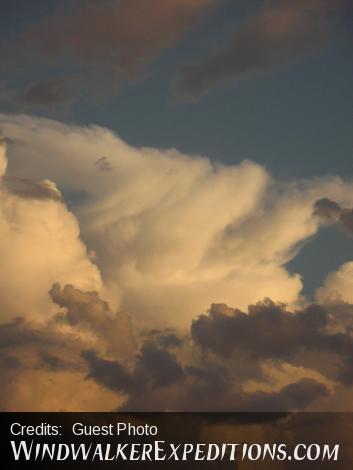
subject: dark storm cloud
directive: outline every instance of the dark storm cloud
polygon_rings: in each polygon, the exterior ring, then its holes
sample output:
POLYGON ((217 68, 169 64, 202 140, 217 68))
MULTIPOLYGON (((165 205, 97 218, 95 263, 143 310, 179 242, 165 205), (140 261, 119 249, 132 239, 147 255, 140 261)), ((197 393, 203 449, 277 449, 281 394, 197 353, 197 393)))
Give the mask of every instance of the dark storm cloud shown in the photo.
POLYGON ((165 350, 161 349, 150 343, 145 343, 142 347, 137 359, 136 365, 134 371, 130 372, 126 369, 117 361, 105 360, 98 357, 94 351, 84 351, 82 354, 89 364, 90 368, 89 377, 113 390, 139 394, 143 389, 148 390, 153 390, 159 387, 166 387, 182 379, 183 377, 183 372, 174 355, 165 350))
POLYGON ((283 411, 305 407, 318 397, 328 394, 326 388, 322 385, 310 379, 304 379, 289 385, 277 392, 267 393, 262 392, 250 393, 244 393, 236 382, 232 380, 226 368, 206 360, 203 367, 187 366, 183 368, 177 362, 175 357, 156 347, 151 344, 145 344, 137 361, 136 367, 132 373, 118 362, 99 358, 93 351, 84 352, 83 357, 87 360, 89 367, 88 378, 114 391, 126 393, 128 398, 123 408, 124 411, 161 411, 166 410, 189 411, 230 411, 234 410, 267 411, 283 411))
POLYGON ((342 226, 352 234, 353 234, 353 209, 343 208, 336 202, 328 198, 323 198, 315 202, 314 207, 314 215, 319 217, 328 222, 340 222, 342 226))
POLYGON ((237 356, 248 358, 248 364, 241 360, 244 368, 254 363, 250 373, 251 378, 260 381, 267 380, 261 368, 264 361, 271 361, 275 368, 286 362, 294 366, 318 372, 326 378, 348 386, 353 383, 353 339, 350 334, 352 323, 346 316, 351 314, 352 306, 347 304, 330 305, 330 312, 320 305, 312 305, 295 312, 288 312, 284 306, 267 300, 249 307, 248 313, 219 304, 213 305, 207 315, 202 315, 194 321, 191 328, 192 338, 192 358, 181 361, 179 353, 184 349, 184 343, 170 338, 170 332, 155 331, 150 333, 150 340, 144 343, 133 367, 128 367, 119 361, 103 359, 92 351, 82 353, 89 366, 89 378, 113 391, 126 393, 127 401, 122 409, 129 411, 137 410, 148 411, 154 410, 211 411, 247 410, 254 411, 283 411, 304 408, 328 393, 326 385, 311 378, 301 378, 272 392, 245 392, 242 387, 244 380, 236 360, 237 356), (330 331, 339 325, 340 333, 330 331), (171 339, 163 344, 162 337, 171 339), (172 346, 173 352, 168 351, 172 346))
POLYGON ((106 343, 110 351, 118 356, 123 355, 130 354, 134 347, 134 340, 131 329, 129 319, 121 313, 114 314, 110 309, 108 302, 101 299, 97 292, 84 292, 70 285, 66 285, 63 289, 56 283, 49 292, 53 302, 63 308, 65 312, 60 312, 56 317, 57 321, 66 322, 73 326, 79 326, 88 328, 101 337, 106 343))
MULTIPOLYGON (((249 314, 217 305, 212 308, 209 313, 198 318, 191 327, 194 340, 191 345, 192 354, 183 358, 185 343, 192 338, 180 340, 171 330, 153 330, 135 358, 113 359, 112 355, 85 349, 82 342, 70 334, 62 334, 48 325, 37 328, 20 318, 0 326, 0 374, 6 378, 11 370, 15 375, 25 369, 40 370, 56 373, 66 370, 83 374, 88 364, 87 378, 109 390, 126 395, 126 402, 120 409, 127 411, 177 410, 184 411, 285 411, 304 408, 329 392, 323 384, 309 378, 299 378, 291 383, 269 392, 244 391, 242 387, 244 380, 241 375, 233 353, 246 353, 255 364, 269 358, 280 366, 281 361, 289 359, 292 353, 303 348, 317 352, 319 358, 322 353, 327 352, 333 355, 336 365, 335 380, 348 384, 352 383, 353 346, 349 333, 330 334, 326 331, 329 325, 328 314, 321 306, 311 306, 301 312, 293 313, 285 311, 283 306, 268 301, 249 308, 249 314)), ((109 307, 96 293, 79 291, 67 285, 63 290, 59 285, 54 285, 51 294, 53 301, 65 309, 59 318, 74 327, 86 323, 100 335, 109 325, 114 331, 115 342, 125 334, 108 321, 109 307)), ((342 304, 336 316, 338 320, 351 312, 352 306, 342 304)), ((251 379, 266 380, 260 370, 255 368, 250 371, 251 379)), ((304 367, 308 365, 297 356, 293 364, 304 367)), ((319 364, 316 369, 329 376, 333 375, 319 364)), ((352 324, 348 321, 347 332, 352 324)), ((315 362, 310 366, 315 370, 315 362)))
POLYGON ((250 306, 248 314, 236 309, 232 310, 231 314, 225 314, 219 311, 219 305, 212 306, 208 315, 202 315, 197 319, 193 321, 191 329, 193 340, 203 349, 208 350, 225 357, 233 353, 235 349, 244 350, 256 358, 283 358, 288 357, 296 350, 302 347, 307 348, 320 346, 326 337, 324 331, 328 321, 326 311, 318 305, 313 305, 298 313, 290 313, 285 310, 284 306, 268 301, 250 306))
POLYGON ((223 47, 214 55, 184 68, 177 79, 176 88, 179 98, 187 100, 194 100, 205 94, 213 87, 227 81, 237 81, 252 77, 297 60, 301 57, 321 50, 325 43, 336 34, 336 20, 345 4, 345 0, 334 2, 327 0, 283 0, 268 2, 266 7, 256 16, 243 24, 229 37, 223 47))
MULTIPOLYGON (((227 314, 222 313, 217 305, 206 315, 202 315, 193 322, 191 329, 193 339, 203 350, 208 351, 225 358, 237 351, 243 351, 250 355, 254 360, 277 359, 296 362, 296 354, 312 351, 337 355, 340 363, 335 373, 335 377, 346 383, 353 383, 353 378, 350 365, 353 360, 353 339, 348 333, 330 333, 331 317, 325 308, 319 305, 311 305, 300 311, 288 312, 283 305, 276 304, 267 299, 267 301, 250 306, 247 314, 235 308, 230 315, 227 307, 227 314)), ((321 369, 319 363, 317 367, 321 369)))

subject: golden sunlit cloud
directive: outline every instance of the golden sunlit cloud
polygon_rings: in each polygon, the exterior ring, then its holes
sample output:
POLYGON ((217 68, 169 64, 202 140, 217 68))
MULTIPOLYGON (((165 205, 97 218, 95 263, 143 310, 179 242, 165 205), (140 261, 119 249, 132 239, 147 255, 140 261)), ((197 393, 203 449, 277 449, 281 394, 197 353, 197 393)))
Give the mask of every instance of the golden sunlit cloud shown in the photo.
MULTIPOLYGON (((335 177, 285 184, 274 180, 262 166, 249 160, 231 167, 216 163, 205 157, 188 156, 172 149, 135 148, 127 144, 110 130, 95 126, 87 127, 72 126, 49 120, 31 117, 1 115, 0 125, 4 135, 10 139, 8 175, 35 180, 52 180, 58 185, 80 225, 81 237, 88 251, 95 254, 94 262, 98 267, 104 283, 103 294, 114 308, 119 308, 133 316, 140 324, 187 327, 194 316, 206 310, 211 303, 225 303, 243 308, 266 297, 286 303, 295 303, 299 298, 302 285, 299 275, 292 274, 283 266, 295 256, 301 244, 315 234, 322 223, 320 217, 313 217, 313 205, 319 198, 330 197, 345 207, 352 205, 352 184, 335 177), (100 166, 104 157, 105 167, 100 166)), ((70 255, 71 246, 79 245, 84 251, 75 219, 63 205, 51 200, 34 203, 57 213, 55 232, 70 231, 75 243, 65 242, 65 251, 58 253, 57 267, 66 261, 63 253, 70 255), (61 211, 69 221, 64 223, 61 211)), ((66 280, 54 272, 44 293, 50 289, 53 282, 76 284, 72 274, 66 280)), ((17 204, 33 205, 33 201, 21 200, 17 204)), ((47 244, 32 242, 39 249, 47 244)), ((100 290, 96 280, 91 287, 100 290)), ((46 217, 48 227, 51 219, 49 213, 46 217)), ((84 267, 85 277, 90 273, 84 267)), ((84 289, 91 288, 87 281, 84 289)), ((32 243, 26 234, 28 245, 32 243)), ((51 253, 60 252, 51 248, 51 253)))
MULTIPOLYGON (((227 167, 202 156, 190 156, 177 151, 132 147, 111 131, 97 126, 81 127, 29 116, 0 115, 0 129, 8 145, 1 147, 0 229, 2 262, 5 268, 0 276, 1 310, 0 336, 4 338, 0 360, 0 367, 5 386, 1 406, 5 409, 93 409, 103 402, 103 409, 199 409, 292 409, 324 406, 339 386, 343 395, 351 386, 350 358, 353 350, 351 334, 351 263, 344 264, 316 293, 321 306, 312 306, 301 294, 302 284, 299 274, 291 274, 285 266, 298 252, 303 243, 317 233, 321 226, 338 221, 326 216, 322 201, 332 201, 329 207, 351 208, 353 184, 335 177, 289 182, 277 181, 259 164, 249 161, 227 167), (56 394, 54 385, 48 386, 41 407, 35 399, 36 389, 28 384, 33 380, 54 382, 62 391, 56 394), (67 390, 80 389, 84 400, 79 408, 76 401, 67 402, 67 390)), ((347 225, 348 209, 340 209, 347 225)))

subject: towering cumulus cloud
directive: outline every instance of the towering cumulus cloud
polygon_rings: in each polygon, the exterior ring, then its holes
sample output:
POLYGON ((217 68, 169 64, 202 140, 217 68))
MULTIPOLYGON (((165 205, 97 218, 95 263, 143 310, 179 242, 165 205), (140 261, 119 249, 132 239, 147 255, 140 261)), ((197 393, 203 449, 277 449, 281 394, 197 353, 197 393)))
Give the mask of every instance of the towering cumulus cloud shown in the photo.
MULTIPOLYGON (((161 151, 157 149, 131 147, 110 131, 99 127, 81 127, 65 125, 55 121, 21 116, 1 116, 0 123, 3 133, 10 140, 8 176, 29 179, 54 180, 79 220, 82 238, 94 258, 104 280, 104 294, 111 304, 130 314, 140 323, 187 327, 195 314, 206 310, 211 303, 219 302, 246 308, 248 304, 269 297, 275 301, 290 303, 296 302, 302 286, 300 277, 289 273, 284 266, 297 252, 301 243, 316 233, 322 219, 313 216, 313 204, 320 198, 331 197, 347 208, 351 205, 351 185, 336 178, 289 184, 285 190, 273 180, 263 167, 250 161, 231 166, 214 163, 207 158, 182 154, 176 150, 161 151)), ((64 228, 75 240, 74 246, 83 246, 78 237, 77 223, 62 204, 52 199, 38 201, 22 198, 18 204, 45 208, 65 213, 54 218, 58 235, 64 228)), ((71 283, 78 287, 91 288, 76 282, 72 274, 65 279, 61 276, 50 278, 52 282, 71 283)), ((64 254, 71 250, 71 243, 65 240, 65 251, 50 250, 60 258, 55 264, 59 266, 66 260, 64 254)), ((46 226, 50 226, 50 217, 46 215, 46 226)), ((34 240, 32 245, 43 246, 34 240)))
POLYGON ((286 266, 307 239, 313 237, 322 225, 339 221, 350 230, 350 209, 352 205, 353 184, 334 177, 307 181, 276 182, 262 166, 249 161, 227 167, 202 156, 187 156, 174 149, 132 148, 110 130, 95 126, 81 127, 28 116, 0 115, 0 127, 9 149, 1 148, 0 228, 2 269, 0 276, 1 317, 0 334, 0 373, 5 384, 1 407, 8 409, 95 409, 213 409, 289 409, 332 406, 332 395, 343 397, 352 384, 351 263, 347 263, 328 277, 324 286, 316 292, 320 305, 311 305, 301 294, 301 276, 289 272, 286 266), (38 404, 36 387, 27 385, 49 380, 59 386, 61 394, 49 386, 38 404), (69 390, 79 389, 82 398, 67 400, 69 390))

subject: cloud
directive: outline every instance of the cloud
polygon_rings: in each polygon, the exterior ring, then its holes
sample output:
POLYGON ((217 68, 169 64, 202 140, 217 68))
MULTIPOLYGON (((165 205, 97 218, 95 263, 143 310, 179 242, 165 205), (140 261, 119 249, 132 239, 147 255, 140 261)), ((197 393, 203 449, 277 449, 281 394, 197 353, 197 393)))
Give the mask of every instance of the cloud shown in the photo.
POLYGON ((95 164, 100 171, 112 171, 112 168, 110 164, 109 159, 106 157, 102 157, 96 160, 95 164))
MULTIPOLYGON (((80 86, 74 86, 75 95, 79 95, 82 89, 88 90, 91 96, 115 93, 123 81, 143 75, 142 67, 158 57, 165 50, 175 45, 190 30, 196 26, 204 14, 219 4, 221 0, 107 0, 99 3, 92 1, 80 2, 69 6, 57 8, 40 20, 28 26, 19 34, 19 38, 3 44, 9 57, 9 51, 18 57, 20 53, 22 60, 30 60, 32 65, 34 56, 39 63, 44 64, 51 70, 63 70, 76 71, 81 75, 80 86)), ((72 90, 67 85, 67 79, 41 79, 31 84, 17 100, 30 105, 51 105, 66 102, 72 99, 72 90)))
MULTIPOLYGON (((87 348, 89 341, 86 337, 77 336, 74 331, 59 330, 56 322, 50 321, 45 325, 30 324, 23 319, 16 319, 9 323, 0 325, 0 372, 4 386, 0 405, 2 409, 57 410, 87 410, 96 408, 101 410, 148 411, 174 410, 181 411, 283 411, 299 409, 309 409, 322 399, 334 394, 334 389, 318 374, 314 375, 306 368, 296 369, 292 367, 287 378, 278 386, 271 382, 271 374, 263 374, 259 369, 255 375, 252 369, 250 375, 267 384, 267 389, 248 389, 241 372, 242 362, 237 363, 234 355, 229 354, 219 361, 215 355, 200 350, 198 341, 192 343, 187 355, 183 354, 185 341, 162 344, 159 340, 161 334, 142 343, 140 350, 133 360, 126 361, 113 358, 102 348, 99 353, 87 348), (36 397, 37 389, 33 381, 41 384, 47 382, 58 385, 60 389, 56 391, 51 387, 44 387, 39 401, 36 397), (84 389, 81 385, 86 375, 87 384, 84 389), (24 386, 25 380, 30 380, 30 385, 24 386)), ((244 343, 233 337, 239 353, 248 339, 247 349, 257 353, 254 340, 256 328, 248 333, 243 333, 244 343)), ((348 378, 352 379, 351 356, 347 360, 346 376, 339 374, 336 379, 346 384, 348 378)), ((284 342, 278 330, 271 340, 281 348, 284 342)), ((337 342, 332 341, 333 351, 340 357, 341 349, 336 348, 337 342)), ((323 374, 330 375, 328 364, 324 361, 323 374)), ((279 370, 284 363, 273 362, 273 366, 279 370)), ((120 330, 115 336, 117 341, 125 334, 120 330)), ((215 335, 220 334, 216 326, 215 335)), ((319 349, 318 358, 323 353, 319 349)), ((246 359, 245 368, 250 363, 246 359)))
MULTIPOLYGON (((311 305, 295 312, 288 312, 284 306, 268 300, 249 307, 247 314, 237 309, 230 311, 227 306, 224 314, 223 306, 213 306, 207 315, 202 315, 192 323, 191 331, 194 341, 204 350, 208 350, 222 357, 226 358, 238 351, 242 351, 256 360, 279 359, 298 365, 297 353, 301 356, 311 352, 327 353, 338 356, 339 360, 336 365, 335 378, 339 377, 343 380, 353 383, 353 376, 349 374, 343 379, 345 372, 349 370, 353 355, 353 340, 348 333, 330 333, 331 316, 325 306, 311 305)), ((312 367, 322 369, 319 360, 317 364, 311 364, 312 367)))
MULTIPOLYGON (((185 155, 174 149, 133 148, 108 129, 93 126, 83 127, 28 116, 0 115, 0 127, 9 150, 0 149, 0 255, 4 269, 0 278, 0 372, 4 386, 2 409, 53 409, 196 410, 251 410, 324 409, 339 396, 347 397, 352 387, 352 334, 351 261, 330 275, 317 296, 318 306, 302 299, 300 276, 290 274, 284 265, 298 253, 302 244, 317 233, 324 222, 337 221, 345 207, 352 207, 352 184, 335 177, 291 182, 275 181, 261 165, 248 161, 227 167, 205 157, 185 155), (103 154, 109 162, 111 171, 96 171, 103 154), (46 384, 40 405, 40 384, 46 384), (80 404, 76 391, 85 399, 80 404), (273 299, 259 303, 265 296, 273 299), (331 292, 341 293, 333 298, 331 292)), ((350 408, 349 400, 335 405, 350 408)))
POLYGON ((263 412, 277 410, 287 410, 300 409, 304 408, 319 397, 327 395, 327 390, 324 385, 321 384, 310 379, 303 379, 295 383, 287 385, 279 392, 267 393, 259 392, 250 397, 248 404, 249 410, 254 411, 263 412))
MULTIPOLYGON (((330 197, 344 207, 352 205, 352 184, 335 177, 285 184, 274 180, 262 166, 250 161, 227 166, 212 161, 206 157, 185 155, 174 149, 135 148, 126 143, 110 130, 95 126, 81 127, 28 116, 2 115, 0 119, 2 134, 10 140, 8 146, 9 160, 8 177, 54 181, 80 223, 80 234, 103 278, 103 296, 110 304, 112 309, 128 313, 141 328, 189 327, 190 321, 199 312, 205 311, 211 303, 237 304, 241 309, 266 297, 282 302, 292 303, 297 301, 302 287, 300 276, 288 272, 284 265, 299 252, 301 244, 313 236, 321 225, 320 218, 313 216, 313 205, 319 198, 330 197), (103 156, 109 157, 110 171, 97 171, 97 161, 103 156)), ((100 292, 99 288, 76 285, 71 279, 53 278, 44 292, 48 292, 54 282, 100 292)), ((51 201, 42 201, 51 207, 67 209, 51 201)))
POLYGON ((241 24, 233 34, 228 37, 223 46, 212 56, 204 59, 184 68, 177 79, 176 88, 179 97, 186 100, 195 100, 207 93, 214 87, 220 84, 231 81, 235 82, 268 72, 274 68, 286 65, 296 61, 302 57, 320 51, 328 41, 337 35, 336 20, 345 4, 345 0, 336 2, 332 2, 328 0, 285 0, 281 1, 267 2, 266 6, 254 17, 241 24))
POLYGON ((83 352, 83 356, 87 361, 89 368, 88 378, 99 384, 117 392, 124 392, 127 396, 127 400, 120 410, 127 411, 266 411, 285 411, 305 408, 317 399, 328 394, 328 390, 323 384, 308 378, 300 379, 296 382, 288 384, 278 391, 264 392, 244 392, 241 388, 241 382, 231 376, 227 367, 213 364, 206 357, 202 366, 187 366, 183 368, 172 354, 151 344, 143 344, 141 355, 136 360, 135 368, 131 373, 117 361, 106 360, 99 357, 92 351, 83 352))
MULTIPOLYGON (((64 204, 61 193, 51 180, 36 181, 7 176, 7 159, 4 144, 0 149, 0 253, 1 263, 0 286, 0 371, 2 387, 0 406, 1 410, 51 410, 108 409, 119 401, 117 394, 101 390, 94 384, 87 384, 84 379, 85 367, 80 355, 83 348, 94 347, 105 353, 109 351, 95 335, 91 339, 73 328, 69 329, 53 320, 58 307, 51 302, 48 292, 54 282, 71 282, 80 288, 100 291, 102 283, 99 271, 92 262, 80 237, 77 220, 64 204), (101 399, 107 400, 104 405, 100 404, 101 399)), ((121 332, 120 344, 127 340, 127 327, 121 332)), ((82 293, 82 300, 87 300, 88 294, 82 293)), ((117 326, 117 321, 111 321, 112 326, 117 326)), ((106 317, 101 322, 110 322, 106 317)))
MULTIPOLYGON (((353 356, 353 341, 352 330, 341 323, 342 331, 338 333, 331 328, 343 319, 335 310, 330 311, 328 306, 311 305, 295 312, 288 312, 284 306, 268 301, 249 307, 249 313, 244 313, 223 305, 212 306, 207 315, 202 315, 191 324, 191 338, 171 344, 161 344, 158 336, 143 343, 135 361, 127 367, 119 361, 104 358, 92 350, 84 351, 82 355, 89 367, 88 378, 110 390, 126 394, 127 399, 120 409, 127 411, 284 411, 300 409, 320 409, 320 403, 329 397, 333 403, 336 390, 342 388, 351 389, 353 382, 352 360, 353 356), (253 383, 251 387, 243 369, 247 369, 253 383), (185 345, 189 340, 189 352, 185 354, 185 345)), ((340 308, 351 314, 352 305, 341 304, 340 308)), ((346 402, 342 406, 352 406, 346 402)))
POLYGON ((80 238, 77 220, 62 202, 61 195, 55 184, 49 180, 37 181, 7 179, 5 174, 7 165, 4 145, 0 149, 0 205, 0 255, 2 267, 0 276, 1 320, 24 314, 29 318, 44 319, 53 308, 48 295, 48 291, 54 282, 71 282, 82 288, 101 289, 101 280, 98 268, 90 261, 86 248, 80 238), (8 183, 12 189, 8 189, 8 183))
POLYGON ((347 261, 335 272, 329 274, 326 279, 323 286, 317 290, 316 295, 319 301, 327 303, 334 303, 334 304, 338 301, 342 301, 346 302, 353 303, 353 261, 347 261))
POLYGON ((89 329, 96 335, 100 336, 107 345, 107 351, 117 357, 123 357, 131 355, 135 347, 135 341, 131 329, 129 318, 121 312, 116 314, 111 311, 108 303, 100 298, 97 292, 83 292, 75 288, 71 285, 66 285, 62 290, 58 283, 55 283, 49 291, 50 296, 54 303, 64 309, 64 312, 57 314, 56 319, 59 322, 64 322, 74 326, 78 326, 89 329))
POLYGON ((152 343, 145 343, 141 349, 140 355, 137 357, 136 366, 132 374, 116 361, 106 360, 98 357, 94 351, 84 351, 82 355, 90 365, 90 371, 88 377, 92 378, 114 390, 126 392, 130 394, 135 394, 142 397, 141 392, 149 390, 153 392, 156 388, 165 387, 179 381, 183 378, 183 372, 174 355, 166 350, 158 348, 152 343))
POLYGON ((47 324, 30 322, 21 317, 5 323, 0 323, 0 374, 2 386, 0 401, 0 410, 5 411, 85 411, 110 410, 119 403, 119 395, 85 380, 85 363, 81 357, 81 350, 89 345, 82 341, 78 336, 60 331, 48 322, 47 324))
POLYGON ((50 54, 54 53, 69 52, 76 58, 84 62, 102 63, 111 61, 113 66, 117 65, 123 68, 135 67, 140 63, 153 58, 163 49, 173 44, 194 25, 204 11, 218 2, 211 0, 174 0, 167 2, 160 0, 124 0, 119 2, 109 1, 99 6, 92 2, 88 2, 77 10, 64 14, 55 13, 50 17, 45 18, 44 22, 29 29, 27 36, 45 53, 50 54))
MULTIPOLYGON (((336 305, 337 303, 344 302, 353 303, 353 276, 353 261, 347 261, 335 272, 329 274, 326 279, 323 286, 317 289, 316 296, 319 302, 336 305)), ((343 227, 346 232, 353 234, 353 210, 348 208, 343 207, 335 201, 326 197, 315 201, 313 214, 326 224, 335 224, 343 227)))
POLYGON ((63 202, 62 196, 55 183, 49 180, 44 180, 39 182, 35 182, 24 178, 8 177, 4 176, 4 180, 6 184, 6 188, 10 193, 18 196, 25 199, 51 199, 63 202))
POLYGON ((328 198, 323 198, 315 202, 314 207, 314 215, 318 216, 327 222, 340 222, 343 227, 349 232, 353 235, 353 209, 343 208, 336 202, 328 198))

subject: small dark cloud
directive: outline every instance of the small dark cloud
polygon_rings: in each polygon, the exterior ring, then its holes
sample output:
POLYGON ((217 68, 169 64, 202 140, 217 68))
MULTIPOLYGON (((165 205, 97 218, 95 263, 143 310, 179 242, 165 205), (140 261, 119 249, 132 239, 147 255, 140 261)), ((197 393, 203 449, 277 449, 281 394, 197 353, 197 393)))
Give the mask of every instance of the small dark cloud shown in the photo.
POLYGON ((339 204, 336 202, 328 198, 323 198, 321 199, 316 201, 314 205, 314 215, 315 215, 324 219, 331 220, 336 220, 339 216, 341 212, 341 208, 339 204))
POLYGON ((315 202, 313 214, 317 216, 330 223, 334 222, 338 222, 349 232, 353 235, 353 209, 343 208, 336 202, 328 198, 323 198, 315 202))
POLYGON ((110 172, 113 169, 107 157, 104 156, 96 160, 95 165, 99 171, 106 171, 110 172))

